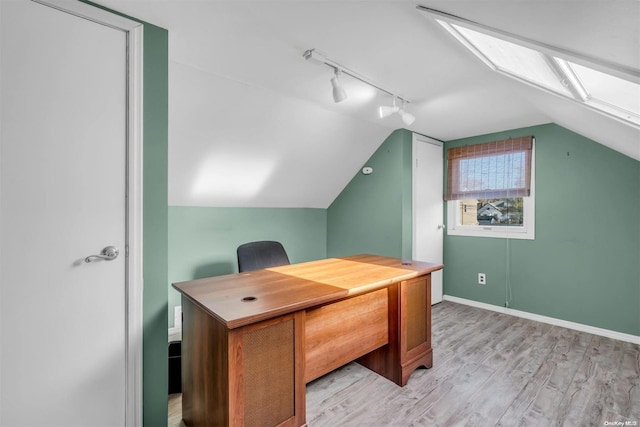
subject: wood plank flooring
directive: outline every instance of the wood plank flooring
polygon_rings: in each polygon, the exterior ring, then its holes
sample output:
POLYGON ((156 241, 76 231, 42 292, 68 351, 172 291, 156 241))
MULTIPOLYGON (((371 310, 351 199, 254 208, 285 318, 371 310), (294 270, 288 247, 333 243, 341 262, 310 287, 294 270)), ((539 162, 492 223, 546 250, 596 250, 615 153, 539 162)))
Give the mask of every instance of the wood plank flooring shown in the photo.
MULTIPOLYGON (((432 338, 434 354, 434 368, 415 371, 403 389, 354 362, 307 384, 307 422, 310 427, 332 426, 604 426, 606 422, 630 426, 640 426, 640 346, 572 330, 445 301, 433 307, 432 338)), ((183 427, 180 418, 180 395, 171 395, 169 403, 169 427, 183 427)))

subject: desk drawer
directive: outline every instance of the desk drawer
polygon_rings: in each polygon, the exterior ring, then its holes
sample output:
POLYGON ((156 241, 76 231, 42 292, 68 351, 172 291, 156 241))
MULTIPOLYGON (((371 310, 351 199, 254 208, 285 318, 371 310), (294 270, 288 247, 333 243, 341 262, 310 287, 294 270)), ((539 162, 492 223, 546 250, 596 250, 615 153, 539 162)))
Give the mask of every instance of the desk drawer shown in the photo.
POLYGON ((359 357, 388 343, 388 293, 387 288, 351 298, 306 311, 305 328, 305 382, 309 382, 359 357))

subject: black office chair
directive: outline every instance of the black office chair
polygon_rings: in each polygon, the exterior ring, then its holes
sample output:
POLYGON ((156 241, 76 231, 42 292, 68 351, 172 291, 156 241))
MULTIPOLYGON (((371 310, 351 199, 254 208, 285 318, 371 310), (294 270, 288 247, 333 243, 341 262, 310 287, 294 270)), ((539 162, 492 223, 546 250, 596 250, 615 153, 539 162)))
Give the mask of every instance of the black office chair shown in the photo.
POLYGON ((258 241, 242 244, 237 249, 237 255, 239 272, 249 271, 273 267, 291 264, 284 248, 281 243, 274 241, 258 241))

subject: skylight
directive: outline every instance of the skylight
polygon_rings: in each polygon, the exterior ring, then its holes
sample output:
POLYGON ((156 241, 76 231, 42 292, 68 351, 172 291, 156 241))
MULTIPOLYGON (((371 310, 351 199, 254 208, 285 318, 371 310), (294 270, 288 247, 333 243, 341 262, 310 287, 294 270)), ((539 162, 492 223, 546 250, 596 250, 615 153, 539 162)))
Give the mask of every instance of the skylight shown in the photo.
POLYGON ((639 73, 616 69, 609 73, 605 72, 606 65, 594 63, 594 68, 583 64, 593 62, 588 58, 582 58, 578 55, 546 45, 503 33, 463 19, 426 8, 418 7, 422 11, 437 16, 436 21, 486 64, 496 71, 539 88, 573 100, 597 111, 634 125, 640 128, 640 94, 639 73))
POLYGON ((586 102, 596 104, 600 104, 602 108, 611 107, 619 109, 621 113, 638 116, 640 115, 640 85, 626 80, 573 63, 569 63, 577 77, 588 92, 589 96, 586 102))
POLYGON ((457 31, 468 41, 470 50, 476 49, 475 55, 484 55, 486 64, 487 60, 493 68, 515 77, 530 81, 549 89, 567 95, 572 94, 561 82, 557 75, 549 65, 545 55, 535 50, 526 47, 457 25, 453 25, 444 27, 451 31, 457 31))

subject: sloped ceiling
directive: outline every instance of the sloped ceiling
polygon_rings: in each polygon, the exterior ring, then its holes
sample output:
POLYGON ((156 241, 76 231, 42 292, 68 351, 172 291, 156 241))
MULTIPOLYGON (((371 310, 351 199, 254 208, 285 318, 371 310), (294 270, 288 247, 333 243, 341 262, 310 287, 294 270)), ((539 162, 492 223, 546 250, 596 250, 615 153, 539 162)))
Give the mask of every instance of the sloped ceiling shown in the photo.
POLYGON ((302 52, 315 47, 330 58, 411 101, 409 109, 417 118, 409 129, 442 141, 550 122, 554 122, 640 160, 640 130, 591 111, 575 103, 541 91, 492 72, 434 22, 415 9, 418 3, 511 33, 640 70, 640 2, 633 0, 504 0, 464 1, 446 0, 404 1, 280 1, 98 0, 103 5, 168 29, 170 53, 169 205, 212 206, 307 207, 326 208, 393 129, 405 127, 397 115, 379 120, 376 107, 390 103, 390 97, 344 75, 343 82, 350 99, 336 105, 331 98, 332 69, 304 61, 302 52))

